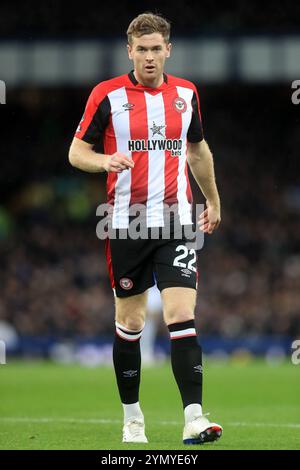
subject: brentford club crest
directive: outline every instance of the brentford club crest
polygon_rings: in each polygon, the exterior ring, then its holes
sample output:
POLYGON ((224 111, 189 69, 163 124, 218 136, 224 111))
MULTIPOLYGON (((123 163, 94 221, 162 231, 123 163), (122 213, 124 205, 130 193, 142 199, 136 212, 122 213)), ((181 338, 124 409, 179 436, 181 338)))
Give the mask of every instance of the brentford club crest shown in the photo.
POLYGON ((187 105, 186 101, 182 98, 180 97, 178 97, 173 100, 173 107, 176 111, 180 113, 184 113, 187 109, 187 105))
POLYGON ((128 290, 130 290, 133 286, 133 282, 128 278, 121 278, 120 281, 120 285, 123 289, 128 290))

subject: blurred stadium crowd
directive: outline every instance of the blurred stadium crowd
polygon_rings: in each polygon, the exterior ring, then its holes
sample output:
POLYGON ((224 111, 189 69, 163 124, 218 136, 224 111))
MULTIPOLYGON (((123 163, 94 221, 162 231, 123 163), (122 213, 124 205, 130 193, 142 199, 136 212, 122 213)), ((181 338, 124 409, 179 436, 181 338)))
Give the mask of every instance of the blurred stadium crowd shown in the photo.
POLYGON ((58 2, 54 0, 49 0, 45 2, 37 2, 33 0, 18 5, 18 15, 8 2, 3 2, 0 19, 0 37, 11 37, 42 38, 53 37, 58 38, 75 37, 110 37, 123 36, 123 32, 120 28, 120 18, 122 18, 122 24, 127 25, 134 16, 144 11, 161 11, 172 23, 173 35, 179 35, 221 33, 237 34, 244 33, 266 34, 271 33, 298 32, 299 5, 297 2, 288 0, 283 3, 279 1, 268 2, 240 0, 232 0, 223 4, 215 0, 197 2, 193 0, 180 0, 173 2, 162 0, 157 4, 155 2, 125 1, 118 3, 117 11, 108 3, 102 3, 99 9, 99 2, 89 2, 87 9, 82 6, 78 8, 65 2, 58 2))
MULTIPOLYGON (((3 169, 1 173, 0 242, 1 267, 0 276, 0 321, 13 325, 19 335, 53 335, 61 337, 90 336, 113 333, 114 305, 106 269, 103 243, 96 238, 96 206, 105 200, 105 176, 83 174, 70 167, 67 158, 68 148, 82 112, 89 89, 39 89, 15 90, 6 109, 6 118, 3 122, 3 169)), ((198 330, 203 334, 235 337, 266 334, 300 336, 300 187, 297 172, 297 164, 300 135, 295 117, 290 111, 290 99, 281 85, 256 88, 249 85, 203 86, 199 84, 205 135, 214 154, 217 178, 223 204, 222 224, 217 234, 206 238, 204 248, 199 253, 199 289, 197 311, 198 330)), ((195 201, 203 201, 194 187, 195 201)))
MULTIPOLYGON (((58 86, 47 88, 25 82, 22 88, 7 87, 7 105, 0 106, 1 128, 0 216, 0 328, 10 327, 21 336, 50 336, 67 338, 109 335, 114 332, 114 305, 104 257, 104 243, 96 238, 96 207, 105 200, 105 175, 90 175, 81 173, 70 166, 67 159, 69 145, 82 114, 90 89, 58 86)), ((199 283, 196 319, 199 332, 203 335, 214 335, 226 338, 263 335, 300 337, 300 187, 298 166, 300 142, 298 106, 292 106, 289 85, 285 83, 226 82, 198 83, 205 135, 214 155, 216 172, 222 203, 222 223, 218 232, 211 237, 206 237, 204 247, 198 254, 199 283)), ((149 10, 156 10, 155 2, 118 2, 117 11, 108 4, 96 2, 79 8, 66 2, 29 0, 19 4, 17 10, 10 1, 1 3, 0 40, 13 39, 21 49, 24 42, 45 39, 64 40, 96 38, 124 38, 126 27, 136 14, 149 10)), ((214 0, 198 2, 189 0, 173 2, 161 0, 157 8, 172 22, 172 37, 232 35, 252 36, 298 34, 300 7, 296 2, 229 1, 223 4, 214 0)), ((203 203, 203 197, 193 184, 195 201, 203 203)), ((161 324, 161 334, 167 332, 161 324)))

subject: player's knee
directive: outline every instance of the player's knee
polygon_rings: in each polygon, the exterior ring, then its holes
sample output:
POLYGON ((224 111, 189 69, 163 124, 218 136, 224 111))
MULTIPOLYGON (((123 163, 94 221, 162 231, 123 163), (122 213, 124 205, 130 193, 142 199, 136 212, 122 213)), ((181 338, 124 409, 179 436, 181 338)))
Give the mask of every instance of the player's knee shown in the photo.
POLYGON ((187 310, 178 310, 174 309, 172 310, 165 310, 164 313, 164 320, 167 325, 169 325, 175 323, 180 323, 194 319, 194 315, 193 311, 187 310))
POLYGON ((144 316, 145 315, 139 314, 138 314, 133 317, 123 316, 122 315, 116 316, 116 322, 123 326, 125 328, 131 331, 141 331, 143 328, 145 323, 144 316))

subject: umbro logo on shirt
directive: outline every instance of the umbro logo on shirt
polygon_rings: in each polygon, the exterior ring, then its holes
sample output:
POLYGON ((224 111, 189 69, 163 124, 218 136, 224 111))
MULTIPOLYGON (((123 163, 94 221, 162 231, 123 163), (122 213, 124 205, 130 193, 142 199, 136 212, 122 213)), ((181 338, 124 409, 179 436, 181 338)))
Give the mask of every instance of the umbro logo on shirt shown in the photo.
POLYGON ((126 103, 121 106, 126 110, 129 111, 134 108, 135 105, 131 103, 126 103))

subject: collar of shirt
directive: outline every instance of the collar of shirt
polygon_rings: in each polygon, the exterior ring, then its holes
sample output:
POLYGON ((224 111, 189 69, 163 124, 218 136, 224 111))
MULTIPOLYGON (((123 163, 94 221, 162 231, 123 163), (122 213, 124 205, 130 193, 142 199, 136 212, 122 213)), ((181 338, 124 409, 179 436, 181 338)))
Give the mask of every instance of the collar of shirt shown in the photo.
POLYGON ((168 78, 167 74, 163 73, 164 82, 158 87, 154 88, 145 86, 139 83, 135 77, 134 72, 132 69, 128 75, 130 81, 138 88, 140 88, 154 92, 156 92, 164 90, 168 85, 168 78))

